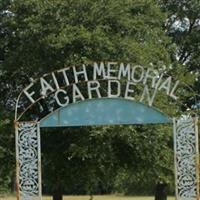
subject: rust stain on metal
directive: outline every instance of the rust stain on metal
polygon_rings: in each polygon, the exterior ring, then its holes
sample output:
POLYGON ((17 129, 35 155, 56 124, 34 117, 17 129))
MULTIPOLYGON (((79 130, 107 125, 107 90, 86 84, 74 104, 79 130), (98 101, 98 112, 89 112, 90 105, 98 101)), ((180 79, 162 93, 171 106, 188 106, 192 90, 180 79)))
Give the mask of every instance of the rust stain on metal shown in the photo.
POLYGON ((19 161, 16 161, 16 192, 17 200, 21 199, 20 198, 19 187, 19 178, 18 174, 19 168, 19 161))
POLYGON ((15 129, 18 128, 19 121, 18 123, 18 121, 14 121, 14 125, 15 129))
POLYGON ((18 149, 18 144, 17 146, 18 140, 17 142, 18 135, 18 131, 19 123, 18 121, 14 121, 15 133, 16 151, 16 194, 17 200, 20 200, 20 194, 19 189, 20 191, 19 184, 20 186, 19 179, 19 161, 17 153, 18 149))
POLYGON ((196 168, 197 184, 197 200, 200 200, 200 173, 199 175, 200 171, 200 167, 199 169, 200 165, 199 160, 199 154, 200 156, 199 151, 199 134, 198 129, 199 125, 198 127, 199 123, 199 119, 196 117, 195 123, 196 135, 196 155, 197 153, 196 158, 196 168))
POLYGON ((199 171, 200 173, 199 168, 199 153, 196 157, 196 167, 197 181, 197 200, 200 200, 199 192, 200 190, 200 180, 199 171))
POLYGON ((16 192, 17 200, 21 199, 19 197, 19 183, 16 183, 16 192))

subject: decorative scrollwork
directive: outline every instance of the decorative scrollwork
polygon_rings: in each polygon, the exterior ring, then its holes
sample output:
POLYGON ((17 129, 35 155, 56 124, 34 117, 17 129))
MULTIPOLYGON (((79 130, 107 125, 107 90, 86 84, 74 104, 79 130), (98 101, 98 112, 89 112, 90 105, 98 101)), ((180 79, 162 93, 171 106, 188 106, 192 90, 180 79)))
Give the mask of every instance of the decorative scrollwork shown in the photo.
POLYGON ((198 197, 198 182, 197 167, 197 163, 198 147, 197 149, 198 142, 196 138, 197 138, 197 132, 195 124, 195 120, 190 116, 184 116, 174 122, 174 134, 175 142, 174 140, 175 150, 175 158, 176 180, 176 191, 177 199, 184 200, 189 199, 187 200, 197 199, 198 197))
POLYGON ((39 131, 37 123, 29 122, 20 122, 22 123, 18 123, 17 132, 16 143, 17 147, 18 169, 18 177, 19 195, 20 199, 25 200, 33 200, 40 199, 41 190, 40 181, 40 171, 39 167, 40 153, 40 142, 39 131))

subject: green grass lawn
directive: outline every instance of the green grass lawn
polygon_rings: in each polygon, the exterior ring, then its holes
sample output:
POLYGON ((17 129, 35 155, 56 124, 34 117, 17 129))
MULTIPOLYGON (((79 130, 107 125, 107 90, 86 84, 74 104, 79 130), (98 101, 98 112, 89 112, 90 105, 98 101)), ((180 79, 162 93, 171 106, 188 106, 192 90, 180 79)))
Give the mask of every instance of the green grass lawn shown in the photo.
MULTIPOLYGON (((154 197, 152 197, 146 196, 148 197, 144 197, 138 196, 140 197, 134 196, 135 197, 131 196, 123 196, 107 195, 96 195, 98 196, 94 196, 93 200, 154 200, 154 197)), ((64 196, 64 200, 89 200, 89 196, 64 196)), ((0 197, 0 200, 16 200, 16 197, 0 197)), ((41 199, 44 200, 52 200, 52 197, 46 196, 45 196, 41 199)), ((173 197, 168 197, 168 200, 175 200, 175 198, 173 197)))

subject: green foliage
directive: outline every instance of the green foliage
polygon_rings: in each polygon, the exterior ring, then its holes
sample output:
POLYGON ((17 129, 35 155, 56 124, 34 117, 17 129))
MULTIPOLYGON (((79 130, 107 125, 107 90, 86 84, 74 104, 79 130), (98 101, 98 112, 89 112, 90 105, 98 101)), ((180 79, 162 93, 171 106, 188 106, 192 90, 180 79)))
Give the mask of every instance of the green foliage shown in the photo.
MULTIPOLYGON (((158 5, 152 0, 65 0, 28 0, 8 1, 3 0, 0 4, 1 27, 0 52, 0 93, 0 163, 0 181, 1 187, 8 187, 14 173, 14 131, 11 127, 14 116, 14 106, 17 95, 29 82, 30 77, 35 78, 45 73, 62 67, 66 65, 91 61, 110 60, 136 63, 144 65, 164 63, 167 67, 173 59, 173 68, 170 73, 192 84, 191 78, 184 76, 189 70, 193 70, 192 65, 197 72, 199 68, 198 41, 199 32, 195 24, 189 32, 172 29, 174 24, 169 21, 168 28, 169 38, 165 33, 166 16, 170 17, 175 13, 183 21, 185 16, 191 16, 194 21, 194 14, 198 16, 197 7, 191 8, 185 11, 180 1, 158 1, 165 13, 161 11, 158 5), (179 53, 185 55, 185 49, 192 55, 188 67, 181 65, 188 58, 183 57, 181 63, 175 59, 179 53), (182 9, 176 9, 179 5, 182 9)), ((57 190, 67 193, 94 193, 122 192, 127 194, 138 193, 152 193, 155 181, 159 175, 169 180, 171 189, 173 184, 172 178, 173 174, 172 136, 170 128, 163 126, 156 127, 152 126, 110 126, 108 127, 94 127, 60 129, 42 130, 42 154, 44 186, 44 192, 53 192, 57 190)), ((167 104, 167 99, 160 98, 158 104, 168 107, 169 112, 174 112, 172 107, 167 104)), ((188 1, 187 6, 191 6, 192 2, 188 1)))
POLYGON ((64 64, 80 62, 91 60, 119 60, 136 62, 139 64, 143 64, 151 62, 157 62, 160 60, 167 62, 169 58, 165 46, 169 41, 161 28, 164 22, 165 17, 160 11, 158 7, 151 1, 127 0, 123 2, 119 0, 115 1, 111 0, 107 1, 93 1, 89 0, 67 1, 33 1, 30 0, 25 2, 21 1, 14 1, 10 7, 10 10, 13 14, 9 16, 5 25, 11 32, 16 34, 9 34, 9 40, 7 44, 7 51, 4 52, 5 60, 4 66, 7 66, 7 69, 14 69, 16 73, 21 75, 21 71, 26 70, 26 75, 34 75, 31 73, 37 73, 38 69, 43 72, 62 67, 64 64))
MULTIPOLYGON (((180 1, 176 0, 172 1, 163 0, 159 0, 161 7, 168 13, 167 28, 168 35, 172 38, 173 45, 176 46, 176 52, 172 55, 174 62, 181 64, 181 67, 185 69, 187 74, 190 74, 190 84, 193 79, 192 85, 197 94, 199 93, 199 86, 200 81, 199 72, 200 67, 199 63, 200 59, 199 51, 200 41, 200 25, 199 21, 200 17, 200 3, 198 0, 180 1)), ((199 96, 198 99, 199 101, 199 96)))
POLYGON ((58 132, 48 129, 42 130, 43 176, 44 191, 50 194, 54 185, 62 185, 61 191, 67 194, 89 194, 93 193, 102 194, 114 192, 129 194, 153 194, 155 183, 159 176, 164 177, 169 182, 170 192, 173 193, 173 162, 172 139, 172 131, 170 126, 112 126, 84 128, 62 129, 58 132))
POLYGON ((198 113, 200 105, 199 86, 199 53, 198 55, 199 47, 199 36, 200 32, 199 17, 199 9, 200 5, 199 1, 195 0, 187 1, 181 1, 175 0, 171 1, 163 0, 156 0, 162 10, 167 16, 165 27, 167 35, 171 38, 171 42, 167 46, 169 55, 170 53, 171 62, 170 66, 166 72, 176 79, 180 80, 183 87, 184 88, 178 91, 180 97, 178 101, 182 103, 180 111, 194 109, 196 110, 194 112, 198 113))
MULTIPOLYGON (((133 163, 127 168, 121 168, 118 173, 116 177, 115 183, 115 187, 116 191, 122 192, 129 195, 132 194, 143 194, 145 195, 150 194, 154 194, 155 184, 158 178, 159 177, 163 177, 168 184, 170 194, 174 192, 173 181, 173 166, 172 135, 172 131, 170 126, 161 126, 149 125, 147 126, 141 126, 135 127, 135 135, 133 141, 133 148, 130 154, 134 154, 138 156, 133 156, 133 163)), ((130 132, 126 134, 132 134, 130 132)))
POLYGON ((0 194, 8 192, 13 191, 15 175, 15 157, 14 152, 15 154, 14 148, 13 148, 15 144, 14 143, 14 133, 13 135, 14 129, 13 131, 12 125, 9 120, 0 120, 0 194))

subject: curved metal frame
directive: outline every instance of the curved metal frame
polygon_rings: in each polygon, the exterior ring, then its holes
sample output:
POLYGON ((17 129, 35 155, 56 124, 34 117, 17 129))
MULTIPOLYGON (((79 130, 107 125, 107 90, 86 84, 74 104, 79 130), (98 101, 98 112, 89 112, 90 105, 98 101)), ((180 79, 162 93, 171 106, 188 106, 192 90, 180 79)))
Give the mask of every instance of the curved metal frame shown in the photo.
MULTIPOLYGON (((19 121, 22 116, 36 103, 40 101, 40 100, 44 98, 42 96, 35 100, 35 103, 30 104, 19 116, 19 118, 17 114, 18 114, 17 109, 18 111, 17 107, 18 109, 18 102, 20 98, 23 93, 24 90, 23 90, 18 97, 16 105, 15 116, 15 121, 19 121)), ((89 80, 87 81, 80 81, 77 83, 72 83, 66 86, 58 88, 60 89, 64 89, 68 88, 74 84, 80 84, 89 82, 89 80)), ((125 82, 127 80, 113 79, 97 79, 97 81, 115 80, 121 81, 125 82)), ((57 93, 55 92, 59 90, 56 90, 52 92, 48 92, 47 95, 48 96, 52 94, 57 93)), ((163 112, 158 109, 153 107, 152 105, 151 107, 152 107, 155 109, 156 109, 160 111, 158 112, 163 112)), ((109 98, 107 97, 100 97, 103 98, 109 98)), ((118 97, 121 98, 123 97, 118 97)))
MULTIPOLYGON (((17 99, 15 109, 15 121, 19 121, 22 116, 36 103, 40 101, 43 97, 42 96, 35 100, 35 103, 33 103, 26 108, 18 117, 18 107, 20 98, 25 90, 26 89, 22 90, 17 99)), ((196 103, 197 103, 196 96, 200 97, 200 95, 195 92, 190 85, 186 84, 182 82, 180 83, 182 84, 194 94, 194 98, 196 103)), ((57 70, 45 74, 39 78, 33 80, 32 83, 33 83, 37 82, 40 78, 44 78, 52 73, 54 73, 60 70, 66 69, 64 68, 57 70)), ((65 89, 69 87, 74 84, 85 83, 86 83, 91 80, 87 80, 89 81, 80 81, 77 83, 70 83, 69 85, 62 87, 59 88, 61 89, 65 89)), ((97 81, 114 80, 122 81, 124 80, 116 79, 96 79, 97 81)), ((160 73, 163 74, 168 77, 173 77, 165 72, 160 73)), ((56 92, 58 90, 54 90, 56 91, 46 93, 48 94, 47 95, 47 96, 52 94, 56 92)), ((71 68, 75 66, 76 65, 71 65, 73 66, 68 66, 68 68, 71 68)), ((183 105, 183 103, 181 102, 178 103, 181 105, 183 105)), ((88 67, 93 67, 89 65, 88 67)), ((87 64, 91 64, 93 63, 89 63, 87 64)))

